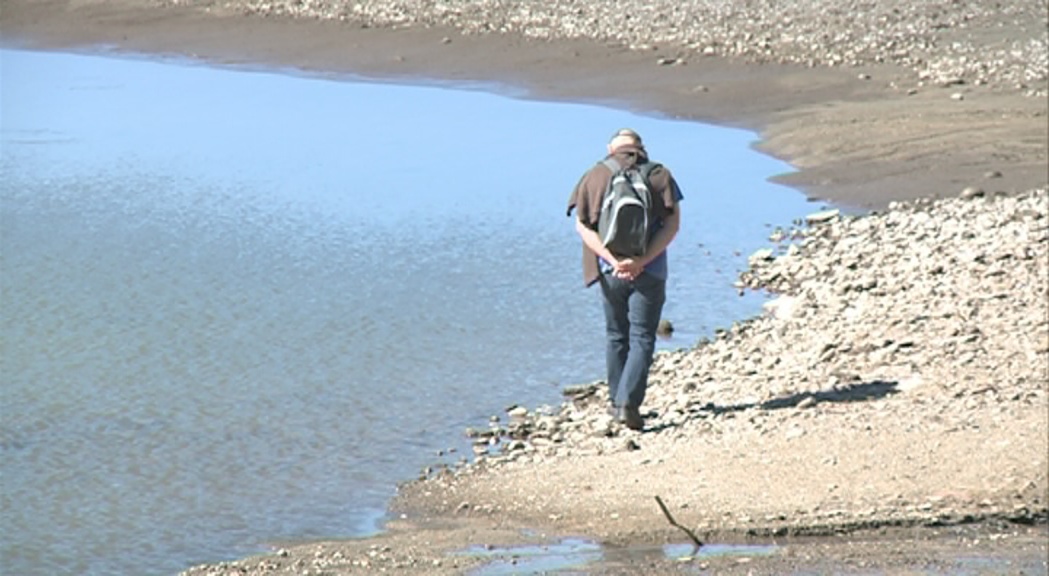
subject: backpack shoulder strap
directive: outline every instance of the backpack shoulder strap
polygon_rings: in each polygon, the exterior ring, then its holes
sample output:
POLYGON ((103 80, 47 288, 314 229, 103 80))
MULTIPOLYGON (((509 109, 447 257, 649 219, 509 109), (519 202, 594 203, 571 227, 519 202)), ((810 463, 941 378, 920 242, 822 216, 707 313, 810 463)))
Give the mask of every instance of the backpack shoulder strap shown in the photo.
POLYGON ((620 165, 613 157, 609 156, 600 163, 603 164, 610 170, 613 175, 620 171, 620 165))
POLYGON ((658 168, 663 167, 659 162, 646 162, 638 166, 640 172, 647 184, 648 180, 649 174, 658 168))

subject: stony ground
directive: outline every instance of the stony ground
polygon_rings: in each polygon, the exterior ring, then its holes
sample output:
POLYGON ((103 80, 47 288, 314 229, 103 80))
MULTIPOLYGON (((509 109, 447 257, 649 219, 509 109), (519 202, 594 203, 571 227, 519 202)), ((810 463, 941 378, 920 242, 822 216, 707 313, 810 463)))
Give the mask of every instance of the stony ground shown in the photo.
POLYGON ((911 71, 922 80, 944 84, 988 84, 1044 96, 1049 49, 1044 1, 1031 0, 997 3, 980 1, 939 0, 876 2, 864 0, 835 1, 811 0, 740 2, 721 0, 591 0, 584 2, 489 0, 446 1, 422 0, 232 0, 160 0, 164 3, 222 5, 253 14, 280 15, 361 22, 376 26, 445 26, 475 34, 508 33, 543 39, 585 38, 624 44, 639 50, 662 50, 661 58, 667 65, 685 64, 691 58, 710 56, 735 57, 751 62, 791 62, 813 67, 858 66, 889 62, 911 71), (997 28, 999 33, 988 37, 984 31, 997 28))
MULTIPOLYGON (((968 189, 965 199, 892 204, 888 213, 846 218, 834 211, 809 215, 805 227, 775 231, 769 241, 777 247, 759 250, 750 257, 750 267, 737 282, 738 288, 765 290, 781 296, 765 304, 769 315, 735 325, 687 351, 658 354, 652 372, 650 427, 654 434, 680 435, 694 425, 710 431, 709 421, 751 411, 812 408, 820 404, 883 400, 896 393, 939 393, 963 402, 943 402, 937 420, 949 428, 963 428, 971 414, 1009 402, 1040 405, 1045 399, 1049 344, 1047 273, 1049 231, 1044 188, 1019 197, 986 198, 981 190, 968 189)), ((556 411, 510 408, 506 425, 468 431, 486 456, 496 443, 503 458, 511 459, 534 443, 614 450, 615 426, 602 410, 605 388, 599 383, 566 389, 572 400, 556 411)), ((763 417, 749 419, 760 431, 763 417)))
POLYGON ((407 488, 407 494, 438 511, 494 513, 502 509, 614 537, 616 522, 593 522, 592 517, 653 512, 651 497, 662 494, 691 513, 701 529, 783 534, 834 531, 841 527, 971 521, 983 517, 1044 521, 1046 515, 1049 364, 1049 204, 1044 188, 1019 197, 987 198, 970 189, 969 198, 896 204, 886 213, 844 218, 832 212, 812 215, 803 227, 774 233, 779 248, 755 252, 739 283, 741 289, 765 289, 778 293, 763 316, 737 324, 689 350, 659 354, 653 366, 645 432, 623 430, 608 417, 605 389, 601 383, 568 388, 569 399, 559 408, 510 408, 505 421, 473 431, 480 463, 439 470, 432 479, 407 488), (615 493, 625 487, 642 498, 634 511, 615 493), (608 480, 609 468, 624 469, 608 480))

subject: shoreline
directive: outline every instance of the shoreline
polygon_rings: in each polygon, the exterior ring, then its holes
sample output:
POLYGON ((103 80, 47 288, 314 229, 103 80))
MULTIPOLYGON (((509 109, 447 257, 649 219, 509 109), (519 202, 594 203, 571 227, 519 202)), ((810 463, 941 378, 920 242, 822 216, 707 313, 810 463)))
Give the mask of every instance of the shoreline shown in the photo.
MULTIPOLYGON (((878 253, 860 250, 861 270, 872 267, 878 278, 855 278, 828 260, 826 278, 808 278, 787 259, 754 259, 745 288, 838 303, 863 330, 842 334, 839 317, 813 305, 799 318, 770 311, 690 350, 663 354, 654 367, 652 427, 639 435, 617 429, 600 417, 601 385, 581 385, 554 414, 523 408, 482 439, 498 447, 495 459, 460 469, 438 467, 432 476, 400 485, 383 534, 367 539, 299 545, 258 558, 195 567, 186 574, 281 573, 453 573, 513 554, 511 546, 555 544, 562 536, 582 535, 604 545, 605 559, 587 568, 594 573, 680 573, 681 562, 662 553, 661 544, 687 541, 653 505, 652 495, 664 497, 678 520, 715 542, 775 542, 782 550, 771 558, 700 557, 683 566, 725 573, 775 573, 791 569, 850 571, 874 566, 889 571, 952 563, 961 551, 1045 570, 1046 534, 1049 343, 1049 313, 1046 309, 1045 233, 1036 217, 1014 248, 988 229, 971 238, 932 235, 929 245, 899 238, 899 251, 917 247, 955 262, 954 249, 1009 253, 1024 275, 984 263, 959 260, 947 271, 912 270, 878 253), (955 284, 982 275, 970 292, 945 296, 935 286, 886 288, 886 279, 945 274, 955 284), (777 378, 751 381, 769 368, 762 359, 781 331, 794 339, 787 361, 776 363, 777 378), (901 315, 910 299, 943 315, 901 315), (455 553, 482 544, 495 550, 492 555, 455 553), (853 297, 871 308, 849 312, 853 297), (611 472, 616 477, 603 486, 593 480, 611 472), (1003 337, 1014 332, 1025 337, 1015 344, 1003 337), (965 320, 953 309, 973 306, 965 320)), ((468 34, 434 24, 398 27, 285 16, 245 16, 234 2, 160 6, 147 0, 11 0, 0 15, 4 43, 31 49, 114 49, 121 52, 184 56, 219 65, 279 67, 397 82, 429 81, 512 88, 530 99, 595 103, 755 131, 762 137, 756 147, 799 170, 774 179, 810 197, 872 213, 855 226, 876 229, 875 245, 903 221, 905 229, 927 212, 965 227, 1002 210, 1027 223, 1026 209, 1044 210, 1047 154, 1046 98, 993 83, 922 82, 913 71, 891 63, 828 68, 776 62, 748 63, 744 54, 707 56, 666 47, 638 50, 607 41, 468 34)), ((847 217, 806 228, 817 240, 827 227, 865 242, 847 217)), ((833 247, 806 253, 810 261, 822 261, 833 247)))

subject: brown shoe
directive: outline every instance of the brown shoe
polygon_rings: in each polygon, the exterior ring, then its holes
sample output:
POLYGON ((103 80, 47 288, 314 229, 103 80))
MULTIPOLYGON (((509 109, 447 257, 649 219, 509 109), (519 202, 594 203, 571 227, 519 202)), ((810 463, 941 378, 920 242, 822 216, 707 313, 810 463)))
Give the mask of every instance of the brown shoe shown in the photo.
POLYGON ((638 407, 628 406, 624 406, 617 409, 616 420, 632 430, 639 431, 643 429, 644 423, 642 416, 640 414, 638 407))

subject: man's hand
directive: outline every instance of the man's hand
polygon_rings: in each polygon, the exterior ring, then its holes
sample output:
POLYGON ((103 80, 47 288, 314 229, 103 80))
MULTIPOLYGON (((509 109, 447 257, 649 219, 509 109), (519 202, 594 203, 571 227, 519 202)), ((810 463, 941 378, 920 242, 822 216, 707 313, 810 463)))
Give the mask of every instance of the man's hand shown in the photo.
POLYGON ((643 272, 644 266, 640 261, 630 258, 616 261, 614 268, 614 273, 616 277, 623 280, 632 281, 636 279, 643 272))

